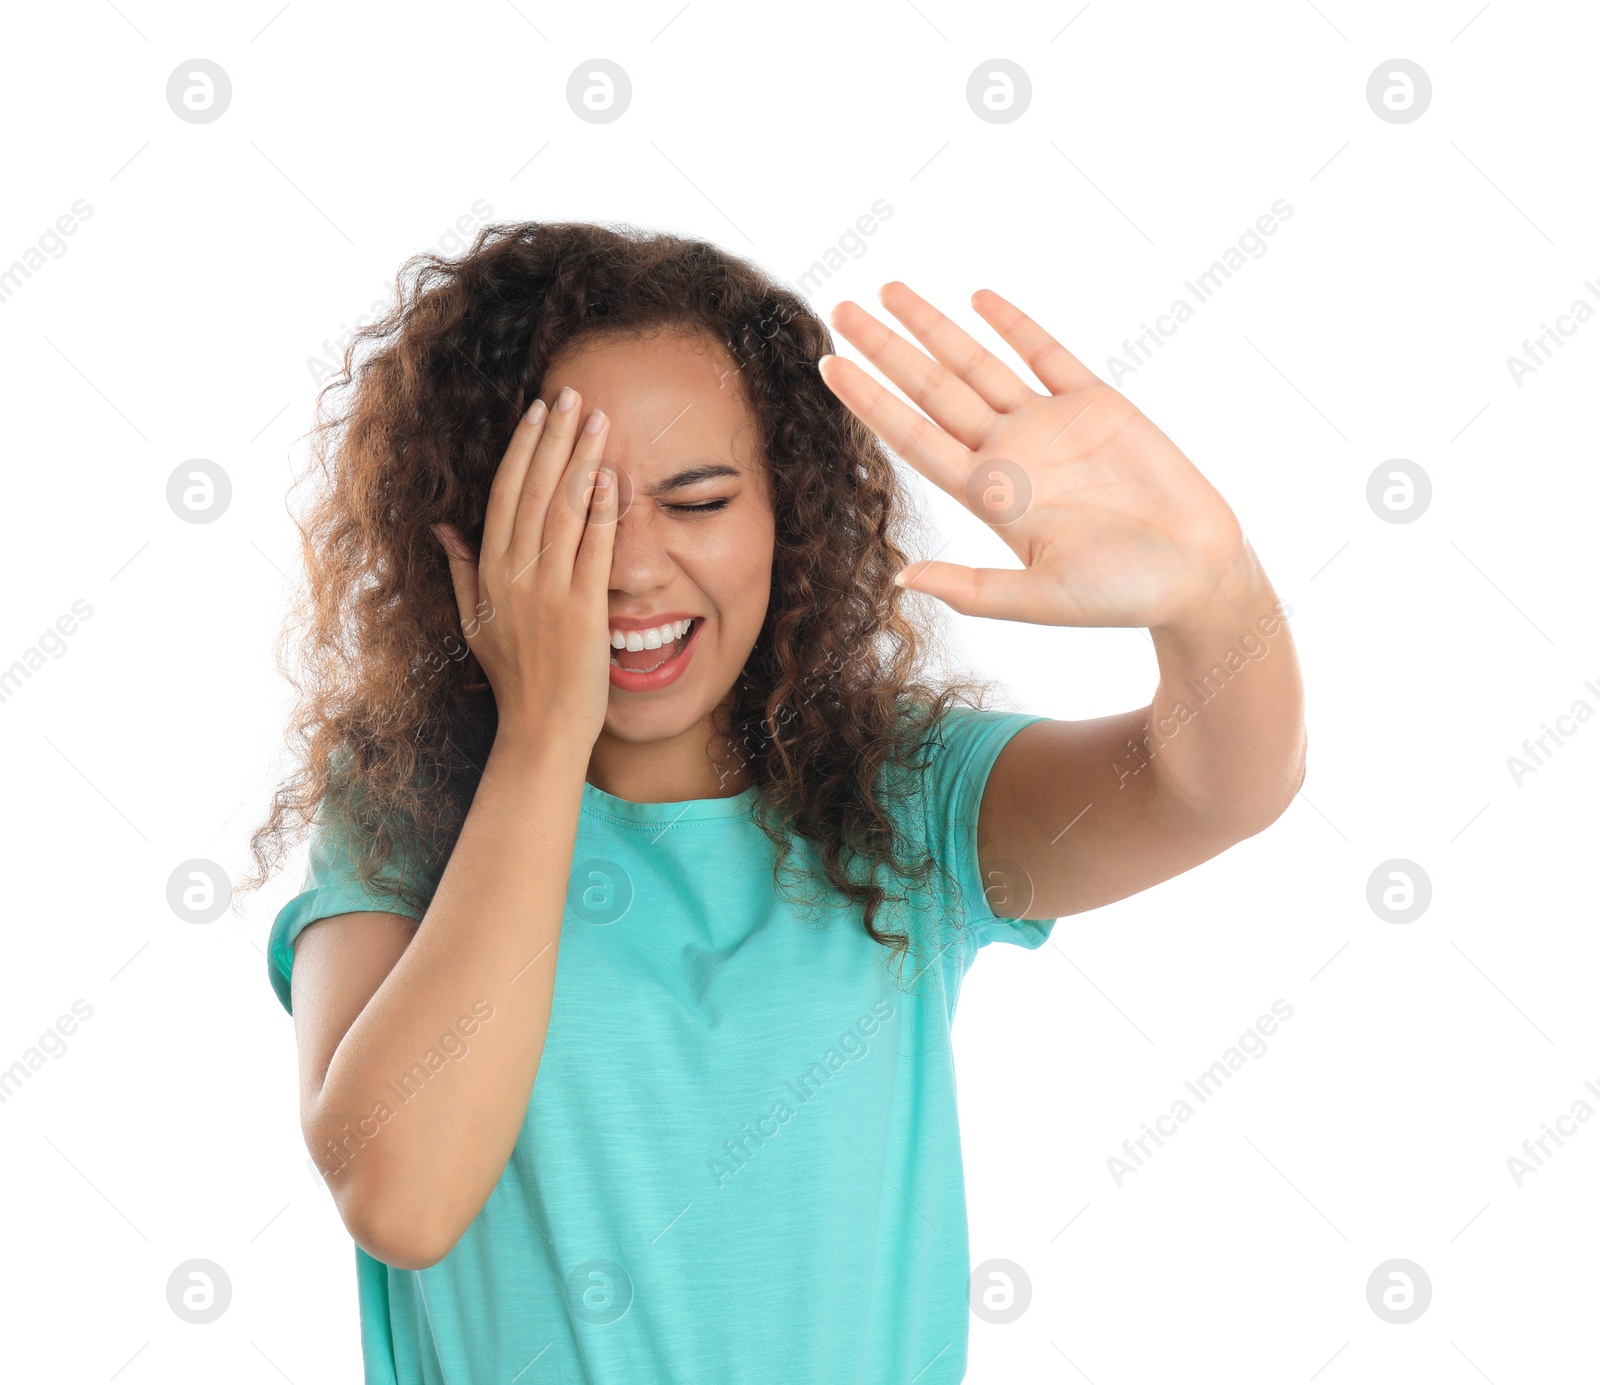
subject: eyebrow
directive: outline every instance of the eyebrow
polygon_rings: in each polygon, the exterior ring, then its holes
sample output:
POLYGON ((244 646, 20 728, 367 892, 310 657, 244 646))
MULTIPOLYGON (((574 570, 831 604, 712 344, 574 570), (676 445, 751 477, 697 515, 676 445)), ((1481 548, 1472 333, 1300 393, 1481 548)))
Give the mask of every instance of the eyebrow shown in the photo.
POLYGON ((680 470, 657 484, 645 490, 646 495, 656 497, 685 489, 704 481, 726 477, 737 477, 741 474, 738 468, 725 463, 705 462, 680 470))

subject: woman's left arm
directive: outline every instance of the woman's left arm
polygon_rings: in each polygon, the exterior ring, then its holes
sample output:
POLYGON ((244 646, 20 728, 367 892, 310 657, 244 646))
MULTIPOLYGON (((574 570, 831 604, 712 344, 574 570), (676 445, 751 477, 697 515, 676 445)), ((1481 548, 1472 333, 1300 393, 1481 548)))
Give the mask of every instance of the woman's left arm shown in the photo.
POLYGON ((820 366, 828 386, 900 456, 989 524, 1024 562, 1021 569, 973 569, 936 561, 914 563, 896 579, 967 614, 1044 625, 1148 628, 1161 670, 1155 696, 1147 707, 1091 721, 1042 721, 1015 734, 996 761, 983 793, 978 833, 980 860, 995 863, 1008 892, 1007 917, 1054 918, 1107 904, 1182 872, 1269 825, 1292 800, 1304 776, 1303 695, 1285 612, 1227 503, 1156 425, 1019 310, 987 289, 974 295, 972 305, 1012 345, 1050 392, 1042 396, 930 304, 899 282, 884 286, 879 297, 933 355, 931 359, 851 302, 836 307, 831 323, 927 413, 920 415, 848 361, 826 356, 820 366))

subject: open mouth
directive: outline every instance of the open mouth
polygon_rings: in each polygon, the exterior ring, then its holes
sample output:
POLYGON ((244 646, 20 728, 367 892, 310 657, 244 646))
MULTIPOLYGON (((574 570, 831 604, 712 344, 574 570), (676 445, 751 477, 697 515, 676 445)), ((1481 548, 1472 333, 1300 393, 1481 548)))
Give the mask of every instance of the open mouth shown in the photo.
POLYGON ((649 673, 682 655, 700 622, 700 617, 693 617, 654 630, 622 632, 612 636, 611 666, 627 672, 639 674, 649 673), (619 648, 618 639, 624 641, 619 648))

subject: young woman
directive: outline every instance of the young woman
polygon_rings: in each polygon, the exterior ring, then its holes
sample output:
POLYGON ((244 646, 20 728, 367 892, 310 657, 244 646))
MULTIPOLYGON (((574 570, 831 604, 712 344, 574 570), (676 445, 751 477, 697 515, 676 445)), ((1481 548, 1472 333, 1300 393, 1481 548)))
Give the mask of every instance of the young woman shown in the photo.
POLYGON ((922 413, 844 361, 806 304, 746 263, 702 242, 572 223, 488 227, 461 260, 422 259, 390 316, 361 333, 344 403, 321 434, 328 481, 304 530, 310 594, 291 640, 306 672, 294 725, 303 757, 253 844, 264 879, 289 830, 315 818, 310 872, 270 933, 270 979, 296 1020, 304 1135, 355 1243, 367 1382, 956 1382, 965 1375, 969 1262, 950 1035, 959 983, 986 942, 1040 946, 1058 917, 1107 904, 1194 866, 1274 821, 1304 773, 1300 682, 1283 611, 1227 504, 1162 432, 1021 312, 987 289, 971 302, 1045 385, 1041 393, 901 283, 881 297, 928 354, 848 302, 831 321, 922 413), (961 613, 1021 622, 1018 639, 1049 641, 1049 626, 1148 626, 1161 670, 1151 705, 1086 723, 987 710, 979 686, 925 678, 931 641, 904 589, 932 594, 961 613), (884 444, 1002 535, 1023 566, 979 572, 906 556, 904 494, 884 444))

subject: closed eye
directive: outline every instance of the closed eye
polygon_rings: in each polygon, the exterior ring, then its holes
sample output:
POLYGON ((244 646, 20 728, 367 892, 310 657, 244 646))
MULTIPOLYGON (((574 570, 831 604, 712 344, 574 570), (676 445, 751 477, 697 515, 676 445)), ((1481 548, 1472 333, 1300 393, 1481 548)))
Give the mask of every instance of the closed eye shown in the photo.
POLYGON ((723 509, 729 502, 727 498, 720 498, 714 500, 691 504, 667 504, 663 508, 682 513, 706 513, 713 512, 723 509))

